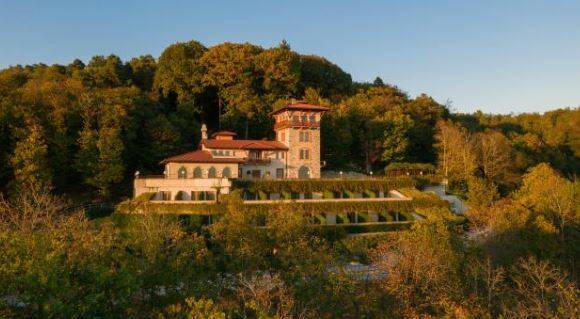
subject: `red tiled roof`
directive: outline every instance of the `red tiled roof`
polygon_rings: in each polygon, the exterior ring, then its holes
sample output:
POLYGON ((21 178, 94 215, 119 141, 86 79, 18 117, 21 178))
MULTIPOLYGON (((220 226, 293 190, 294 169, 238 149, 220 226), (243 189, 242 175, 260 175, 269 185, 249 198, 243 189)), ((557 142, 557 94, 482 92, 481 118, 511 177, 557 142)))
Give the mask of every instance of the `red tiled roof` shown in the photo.
POLYGON ((273 115, 285 110, 296 110, 315 111, 327 111, 330 109, 327 107, 317 105, 313 105, 301 102, 297 102, 299 103, 294 103, 286 105, 270 113, 273 115))
POLYGON ((238 135, 234 132, 228 131, 219 131, 212 134, 212 137, 219 136, 236 136, 238 135))
POLYGON ((236 158, 217 158, 213 157, 209 151, 202 150, 198 150, 174 156, 165 159, 160 163, 162 164, 170 162, 193 163, 240 163, 244 162, 244 159, 236 158))
POLYGON ((221 140, 209 139, 207 140, 203 140, 202 143, 206 148, 215 149, 236 149, 259 150, 288 150, 288 147, 282 143, 277 141, 263 140, 221 140))

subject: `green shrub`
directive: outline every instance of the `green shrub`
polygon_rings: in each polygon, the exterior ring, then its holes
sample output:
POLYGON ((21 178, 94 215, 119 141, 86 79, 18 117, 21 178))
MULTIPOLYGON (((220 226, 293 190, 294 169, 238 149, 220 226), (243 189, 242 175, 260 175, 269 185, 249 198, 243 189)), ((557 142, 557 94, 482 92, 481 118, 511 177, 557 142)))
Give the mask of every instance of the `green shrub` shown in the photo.
POLYGON ((337 224, 345 224, 350 223, 350 221, 346 213, 340 213, 342 214, 337 214, 336 218, 337 222, 337 224))
POLYGON ((279 194, 281 194, 281 199, 283 199, 287 200, 292 198, 291 193, 284 191, 283 191, 279 194))
POLYGON ((269 198, 269 194, 263 191, 258 191, 258 198, 261 200, 268 200, 269 198))
POLYGON ((342 228, 346 233, 351 234, 365 233, 376 232, 382 232, 397 231, 402 230, 409 229, 412 224, 411 222, 403 222, 399 223, 380 223, 358 224, 349 224, 325 225, 317 226, 323 228, 342 228))
POLYGON ((90 219, 100 218, 110 216, 114 211, 113 207, 107 206, 98 206, 89 208, 85 211, 85 215, 90 219))
POLYGON ((425 175, 426 174, 435 172, 436 168, 433 164, 427 163, 410 163, 402 162, 400 163, 392 163, 386 166, 385 169, 386 172, 401 171, 423 171, 425 175))
POLYGON ((135 200, 144 201, 148 201, 153 199, 153 197, 157 194, 154 192, 145 192, 147 193, 143 193, 136 197, 135 200))
POLYGON ((354 198, 354 193, 350 191, 344 191, 343 194, 343 198, 354 198))
POLYGON ((331 199, 335 198, 334 195, 334 193, 330 191, 323 191, 322 196, 323 199, 331 199))
POLYGON ((358 221, 359 223, 370 222, 370 217, 368 213, 364 212, 362 213, 358 213, 358 221))
POLYGON ((326 219, 325 215, 319 214, 317 214, 313 216, 314 218, 314 223, 319 224, 326 224, 326 219))
POLYGON ((369 190, 365 190, 363 193, 363 197, 366 198, 373 198, 377 197, 377 194, 373 191, 369 190))
POLYGON ((321 225, 319 226, 315 226, 313 230, 315 234, 331 243, 339 241, 347 237, 347 233, 345 229, 342 227, 334 227, 325 225, 321 225))
POLYGON ((379 222, 390 222, 394 221, 394 220, 391 214, 387 211, 381 211, 379 214, 379 222))

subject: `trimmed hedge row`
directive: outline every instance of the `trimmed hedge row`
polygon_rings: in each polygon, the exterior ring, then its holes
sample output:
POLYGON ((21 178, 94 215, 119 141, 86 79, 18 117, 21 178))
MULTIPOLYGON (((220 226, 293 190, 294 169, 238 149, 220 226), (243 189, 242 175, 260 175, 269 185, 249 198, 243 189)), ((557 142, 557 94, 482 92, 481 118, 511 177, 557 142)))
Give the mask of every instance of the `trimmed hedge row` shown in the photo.
MULTIPOLYGON (((265 213, 279 209, 290 209, 293 211, 306 214, 333 213, 338 213, 340 218, 340 213, 357 212, 391 212, 408 213, 420 208, 437 207, 448 207, 448 202, 441 200, 436 200, 429 198, 416 198, 411 201, 389 201, 331 202, 293 203, 281 203, 277 202, 260 204, 244 204, 242 209, 249 212, 258 213, 265 213)), ((151 212, 165 214, 197 214, 206 215, 220 214, 224 213, 226 208, 223 203, 215 204, 217 203, 159 203, 144 201, 133 200, 120 203, 116 209, 117 212, 126 214, 147 212, 151 212)))
POLYGON ((412 163, 402 162, 400 163, 392 163, 388 165, 385 167, 385 171, 402 170, 417 170, 430 171, 434 171, 436 168, 433 164, 429 163, 412 163))
POLYGON ((293 180, 233 180, 233 188, 246 190, 253 193, 263 192, 268 193, 293 193, 330 192, 363 192, 368 190, 385 192, 402 187, 414 187, 416 182, 413 178, 407 177, 397 177, 393 178, 359 179, 315 179, 293 180))
POLYGON ((179 215, 183 214, 192 215, 210 215, 223 214, 226 208, 224 204, 206 203, 161 203, 138 201, 126 201, 117 205, 116 212, 123 214, 138 214, 143 213, 174 214, 179 215))
POLYGON ((410 228, 413 222, 399 222, 397 223, 379 223, 357 224, 347 224, 325 225, 321 225, 316 227, 326 228, 327 230, 336 229, 343 229, 346 233, 351 234, 367 233, 378 232, 383 232, 405 230, 410 228))

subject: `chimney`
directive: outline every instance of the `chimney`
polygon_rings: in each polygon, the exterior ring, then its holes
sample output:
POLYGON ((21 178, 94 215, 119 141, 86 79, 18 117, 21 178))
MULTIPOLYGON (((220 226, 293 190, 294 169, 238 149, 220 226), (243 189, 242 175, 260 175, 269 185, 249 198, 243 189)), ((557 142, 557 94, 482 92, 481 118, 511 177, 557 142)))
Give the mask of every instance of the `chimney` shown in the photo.
POLYGON ((207 128, 205 124, 202 124, 201 131, 201 139, 203 140, 207 140, 208 137, 207 132, 207 128))

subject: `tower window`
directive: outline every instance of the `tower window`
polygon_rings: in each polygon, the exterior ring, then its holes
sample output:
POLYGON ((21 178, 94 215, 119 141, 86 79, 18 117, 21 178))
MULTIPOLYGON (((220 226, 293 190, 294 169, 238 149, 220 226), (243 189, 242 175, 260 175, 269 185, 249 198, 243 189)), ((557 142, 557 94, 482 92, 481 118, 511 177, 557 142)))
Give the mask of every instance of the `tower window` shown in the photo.
POLYGON ((310 157, 309 150, 307 149, 301 149, 300 152, 300 159, 302 160, 306 160, 310 159, 310 157))
POLYGON ((313 123, 315 122, 315 115, 310 115, 310 122, 313 123))

